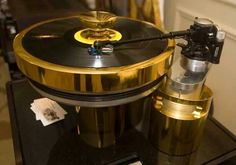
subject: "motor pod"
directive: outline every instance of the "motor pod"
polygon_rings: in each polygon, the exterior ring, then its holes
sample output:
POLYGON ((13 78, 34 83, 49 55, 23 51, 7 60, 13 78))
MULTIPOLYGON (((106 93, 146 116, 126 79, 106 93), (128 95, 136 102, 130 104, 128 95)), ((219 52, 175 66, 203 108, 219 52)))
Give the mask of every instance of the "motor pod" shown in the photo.
POLYGON ((169 71, 160 89, 159 88, 153 96, 150 125, 149 136, 151 143, 160 150, 171 155, 185 155, 190 154, 196 150, 199 144, 211 103, 212 97, 212 91, 204 85, 208 73, 212 63, 217 65, 219 62, 223 46, 225 36, 225 32, 221 31, 210 19, 196 18, 193 25, 190 26, 190 33, 185 36, 187 43, 186 45, 180 44, 178 45, 182 47, 180 58, 177 59, 169 71))
POLYGON ((199 145, 204 128, 206 119, 208 114, 212 98, 212 92, 208 87, 204 86, 199 99, 193 100, 182 99, 168 95, 162 90, 164 89, 159 89, 154 95, 152 99, 152 106, 150 118, 149 139, 152 144, 161 151, 170 155, 181 156, 190 154, 197 150, 199 145))

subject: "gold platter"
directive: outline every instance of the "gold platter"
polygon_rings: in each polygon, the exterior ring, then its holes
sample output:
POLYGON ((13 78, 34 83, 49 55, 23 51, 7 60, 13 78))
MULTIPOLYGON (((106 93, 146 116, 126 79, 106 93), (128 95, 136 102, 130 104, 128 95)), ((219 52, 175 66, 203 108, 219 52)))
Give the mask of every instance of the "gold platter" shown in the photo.
MULTIPOLYGON (((130 65, 121 66, 117 67, 103 67, 99 68, 87 67, 75 67, 60 65, 50 62, 41 59, 36 57, 32 54, 25 50, 23 46, 22 41, 26 34, 30 32, 33 29, 44 24, 56 21, 75 19, 80 19, 79 15, 74 17, 70 17, 54 19, 42 22, 34 25, 26 29, 18 34, 15 39, 13 45, 16 56, 16 60, 19 68, 28 78, 40 84, 47 86, 47 87, 65 92, 74 93, 83 93, 90 94, 96 93, 100 94, 107 93, 114 93, 126 91, 146 85, 157 79, 166 73, 170 67, 172 62, 172 55, 174 48, 174 40, 168 40, 168 46, 162 53, 158 54, 154 57, 144 61, 130 65)), ((133 20, 129 18, 121 17, 117 17, 117 19, 141 22, 143 24, 156 28, 155 25, 146 22, 142 22, 137 20, 133 20)))

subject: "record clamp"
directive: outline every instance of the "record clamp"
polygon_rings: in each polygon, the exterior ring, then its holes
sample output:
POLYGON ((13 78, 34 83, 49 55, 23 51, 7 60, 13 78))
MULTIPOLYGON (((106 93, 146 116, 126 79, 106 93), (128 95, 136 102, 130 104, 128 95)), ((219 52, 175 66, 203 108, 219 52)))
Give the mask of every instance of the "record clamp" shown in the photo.
POLYGON ((122 37, 121 33, 116 30, 112 29, 112 28, 116 22, 116 15, 107 12, 99 11, 101 12, 96 11, 93 11, 89 12, 83 13, 79 15, 79 18, 84 27, 87 27, 84 29, 80 30, 74 34, 75 39, 80 42, 82 43, 89 44, 93 44, 95 41, 100 40, 100 41, 104 40, 115 41, 119 41, 122 37))

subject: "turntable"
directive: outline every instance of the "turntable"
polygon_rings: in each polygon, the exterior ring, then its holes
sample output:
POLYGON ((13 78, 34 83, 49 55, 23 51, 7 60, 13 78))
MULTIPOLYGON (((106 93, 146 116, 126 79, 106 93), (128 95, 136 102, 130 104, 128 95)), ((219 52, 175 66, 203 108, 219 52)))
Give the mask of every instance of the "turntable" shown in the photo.
POLYGON ((79 123, 80 135, 84 136, 84 140, 96 147, 104 147, 115 143, 116 137, 124 131, 128 113, 135 113, 137 117, 133 119, 136 125, 141 120, 142 114, 148 99, 145 97, 151 94, 157 88, 162 77, 168 70, 171 66, 174 40, 156 40, 145 42, 134 43, 117 47, 110 53, 95 54, 88 53, 92 43, 97 40, 121 41, 146 36, 155 36, 163 33, 153 25, 149 23, 122 17, 117 17, 109 13, 105 12, 92 11, 75 17, 61 18, 40 23, 32 26, 18 34, 14 42, 14 47, 17 63, 20 69, 28 78, 32 86, 42 95, 53 99, 60 102, 76 106, 79 111, 79 123), (93 132, 91 137, 87 137, 87 133, 83 132, 93 132))
MULTIPOLYGON (((203 130, 205 121, 210 107, 212 93, 203 83, 189 82, 185 83, 177 81, 171 81, 176 70, 171 70, 172 61, 175 44, 173 39, 177 36, 182 36, 188 41, 188 45, 181 45, 183 58, 187 58, 185 62, 180 61, 185 73, 189 73, 191 81, 198 76, 200 72, 190 71, 191 62, 198 65, 204 63, 204 68, 209 63, 218 63, 223 46, 224 33, 216 28, 213 23, 205 19, 196 19, 190 29, 164 34, 162 30, 149 23, 128 18, 116 16, 110 13, 101 11, 92 11, 75 16, 55 19, 38 23, 26 29, 17 35, 14 41, 14 49, 18 66, 26 76, 32 88, 43 96, 68 105, 75 107, 78 118, 77 126, 81 147, 88 145, 88 153, 100 153, 102 157, 111 151, 115 152, 113 156, 125 148, 130 152, 135 148, 140 151, 140 146, 133 147, 142 140, 142 146, 153 154, 157 154, 157 148, 170 155, 181 156, 189 154, 195 151, 199 144, 199 138, 203 130), (168 131, 176 132, 179 128, 185 135, 189 135, 189 130, 198 130, 196 137, 188 136, 182 137, 168 131), (194 107, 200 107, 200 116, 195 115, 195 110, 185 112, 184 107, 188 107, 187 103, 194 103, 194 107), (131 137, 136 139, 135 143, 129 142, 131 137), (175 89, 176 85, 180 88, 182 93, 175 89), (205 50, 205 44, 211 49, 205 50), (164 104, 171 106, 162 108, 164 104), (161 92, 168 97, 162 97, 161 92), (189 115, 194 118, 184 118, 189 115), (130 147, 124 147, 123 143, 130 147), (160 117, 159 113, 165 115, 160 117), (203 111, 205 115, 201 116, 203 111)), ((131 159, 138 159, 137 154, 131 155, 131 159)), ((206 76, 202 76, 199 82, 204 82, 206 76)), ((77 153, 84 163, 83 154, 77 153)), ((101 165, 110 161, 104 162, 98 158, 101 165)), ((150 160, 152 165, 157 158, 150 160)), ((208 66, 201 75, 208 71, 208 66)), ((66 151, 70 150, 64 143, 66 151)), ((189 77, 184 74, 184 78, 189 77)), ((51 153, 56 154, 56 150, 51 153)))

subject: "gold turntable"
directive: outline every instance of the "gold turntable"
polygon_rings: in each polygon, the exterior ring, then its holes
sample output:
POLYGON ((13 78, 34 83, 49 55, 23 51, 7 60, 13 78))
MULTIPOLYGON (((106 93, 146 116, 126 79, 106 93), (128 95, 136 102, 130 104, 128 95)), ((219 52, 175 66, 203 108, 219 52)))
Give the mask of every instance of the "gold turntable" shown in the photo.
POLYGON ((14 49, 18 66, 28 79, 33 87, 42 95, 63 103, 75 105, 78 113, 78 122, 81 138, 89 144, 96 147, 105 147, 115 143, 116 139, 122 134, 124 130, 139 124, 146 109, 148 109, 150 99, 148 96, 158 87, 163 76, 170 68, 172 61, 172 55, 174 48, 174 41, 170 39, 156 40, 132 43, 125 45, 121 45, 113 48, 107 47, 103 48, 101 52, 97 52, 94 48, 96 41, 123 41, 146 37, 158 36, 164 34, 152 24, 124 17, 120 17, 103 11, 92 11, 87 13, 82 13, 77 16, 50 20, 39 23, 32 26, 18 34, 14 41, 14 49))
POLYGON ((75 105, 78 113, 78 126, 81 138, 90 145, 101 148, 115 143, 125 130, 134 128, 144 132, 152 144, 160 150, 171 155, 184 155, 192 153, 197 149, 212 99, 212 92, 204 84, 211 64, 218 64, 224 44, 225 33, 209 19, 201 18, 195 18, 194 23, 188 30, 171 32, 164 34, 152 24, 124 17, 119 17, 103 11, 92 11, 72 17, 55 19, 39 23, 30 27, 19 34, 14 41, 14 48, 18 65, 20 69, 28 78, 32 86, 42 95, 67 104, 75 105), (171 68, 174 43, 173 38, 180 37, 186 40, 186 44, 178 44, 182 49, 180 58, 176 60, 171 68), (143 127, 145 121, 148 128, 143 127))
MULTIPOLYGON (((82 13, 81 15, 67 18, 61 18, 42 22, 32 26, 18 34, 14 42, 14 50, 16 54, 17 63, 21 71, 28 77, 32 84, 38 88, 42 89, 41 87, 65 93, 81 95, 106 95, 127 92, 141 88, 153 88, 158 83, 155 83, 161 76, 165 74, 171 65, 173 49, 174 44, 173 40, 157 40, 146 42, 142 42, 119 46, 109 55, 105 54, 97 56, 88 54, 88 49, 95 40, 124 40, 162 34, 162 32, 153 25, 149 23, 135 20, 123 17, 117 17, 106 12, 93 11, 86 14, 82 13)), ((74 104, 77 105, 76 101, 74 104)))

